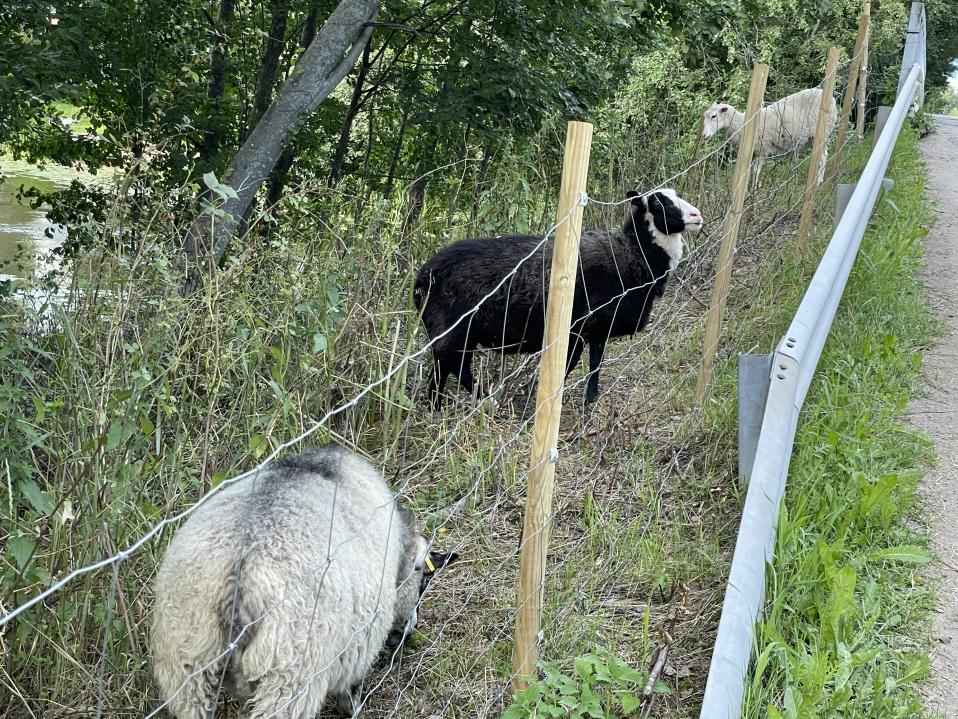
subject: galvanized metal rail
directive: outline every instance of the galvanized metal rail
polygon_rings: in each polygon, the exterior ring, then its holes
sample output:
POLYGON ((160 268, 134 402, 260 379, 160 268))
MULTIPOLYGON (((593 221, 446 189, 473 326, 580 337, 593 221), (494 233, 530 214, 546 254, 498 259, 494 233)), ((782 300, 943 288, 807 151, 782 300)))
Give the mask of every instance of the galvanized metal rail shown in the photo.
POLYGON ((770 373, 768 355, 748 358, 740 365, 740 464, 749 482, 700 715, 701 719, 737 719, 740 715, 755 636, 755 628, 765 600, 766 566, 773 558, 776 529, 798 418, 875 203, 898 135, 914 100, 923 101, 925 66, 925 14, 923 4, 913 2, 897 98, 800 305, 786 333, 770 357, 770 373), (750 427, 758 427, 757 443, 750 427))

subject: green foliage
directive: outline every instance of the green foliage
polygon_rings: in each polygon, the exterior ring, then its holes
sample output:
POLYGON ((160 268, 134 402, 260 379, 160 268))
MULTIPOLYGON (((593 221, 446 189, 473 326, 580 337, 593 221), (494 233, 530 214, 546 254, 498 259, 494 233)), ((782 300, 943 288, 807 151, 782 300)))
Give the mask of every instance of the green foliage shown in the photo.
POLYGON ((796 439, 777 542, 775 563, 758 648, 759 656, 743 716, 794 717, 925 717, 915 685, 928 672, 926 621, 934 600, 918 569, 930 560, 925 537, 912 525, 916 488, 930 443, 900 421, 910 395, 917 391, 922 349, 930 340, 937 326, 924 302, 918 271, 921 265, 921 239, 931 211, 922 196, 923 182, 916 133, 905 127, 888 173, 896 180, 890 193, 895 205, 880 204, 863 244, 806 404, 796 439))
MULTIPOLYGON (((474 1, 421 4, 392 0, 385 3, 364 64, 296 132, 290 181, 318 184, 334 176, 344 192, 356 197, 356 214, 420 176, 420 187, 442 203, 463 176, 471 176, 480 194, 486 169, 508 152, 529 157, 544 145, 554 160, 559 142, 540 142, 569 119, 601 119, 610 163, 622 165, 613 175, 623 193, 637 178, 619 176, 632 162, 617 160, 625 137, 644 137, 654 145, 635 149, 654 159, 664 152, 689 154, 688 139, 705 104, 717 98, 742 103, 752 62, 758 59, 772 64, 768 98, 820 83, 827 46, 852 47, 860 1, 803 4, 794 0, 736 0, 574 3, 474 1)), ((33 1, 0 13, 6 33, 0 44, 0 143, 17 157, 137 170, 133 193, 175 192, 213 170, 222 180, 233 153, 255 122, 249 102, 264 62, 270 15, 238 4, 222 23, 209 3, 186 0, 113 3, 67 0, 57 5, 57 25, 47 21, 48 6, 33 1), (69 130, 59 116, 70 115, 81 123, 69 130), (215 88, 214 67, 223 68, 223 86, 215 88), (140 178, 143 162, 149 165, 148 178, 140 178)), ((892 0, 873 7, 871 38, 873 73, 869 86, 876 97, 895 86, 907 8, 904 0, 892 0)), ((314 4, 303 0, 290 0, 283 47, 274 83, 294 71, 298 44, 314 4)), ((74 193, 60 197, 61 217, 79 214, 93 202, 105 211, 110 199, 74 193)), ((203 207, 184 195, 173 214, 186 219, 203 207)), ((315 212, 328 212, 328 194, 316 193, 309 202, 315 212)), ((288 209, 288 202, 269 211, 277 217, 288 209)))
POLYGON ((925 3, 927 25, 928 43, 926 65, 926 85, 928 89, 945 87, 949 77, 954 73, 954 62, 958 57, 958 0, 938 0, 925 3))
POLYGON ((919 137, 923 137, 935 130, 935 122, 932 114, 924 109, 920 109, 909 116, 909 121, 911 125, 915 130, 919 137))
POLYGON ((56 27, 51 24, 50 3, 39 0, 25 0, 21 2, 4 3, 0 9, 0 144, 9 142, 14 148, 30 145, 42 145, 41 134, 48 138, 44 147, 48 149, 69 135, 66 129, 49 110, 50 103, 72 96, 71 90, 59 82, 58 76, 65 71, 64 60, 55 43, 56 27))
POLYGON ((947 85, 934 92, 930 92, 926 94, 926 98, 925 105, 923 109, 933 113, 951 115, 958 114, 958 89, 951 85, 947 85))
MULTIPOLYGON (((772 64, 768 99, 820 81, 828 45, 851 49, 860 2, 801 3, 792 0, 559 3, 385 2, 367 59, 296 133, 288 193, 252 226, 212 282, 193 298, 178 297, 174 265, 190 215, 233 193, 223 169, 252 124, 251 94, 263 60, 269 13, 241 2, 225 24, 216 19, 214 3, 191 0, 63 1, 57 26, 47 22, 48 5, 30 0, 0 8, 0 144, 17 156, 116 168, 120 181, 112 192, 75 185, 58 194, 23 193, 70 231, 64 248, 68 303, 42 314, 0 303, 0 544, 0 602, 14 606, 66 571, 110 554, 323 417, 422 345, 410 297, 410 274, 432 248, 470 234, 536 231, 552 223, 564 123, 574 117, 596 123, 591 194, 604 199, 660 181, 689 163, 698 115, 714 99, 742 103, 754 60, 772 64), (222 47, 227 68, 222 96, 211 97, 211 58, 222 47), (407 224, 415 180, 425 175, 421 214, 407 224), (328 186, 340 135, 344 138, 341 180, 328 186), (70 131, 57 119, 65 115, 80 120, 70 131), (203 144, 215 133, 221 140, 215 153, 203 144)), ((853 690, 897 711, 925 666, 921 653, 900 651, 893 633, 913 623, 908 592, 889 613, 883 580, 907 578, 928 557, 919 539, 902 530, 898 518, 911 497, 915 474, 872 440, 889 415, 852 413, 865 396, 902 397, 898 386, 915 375, 915 293, 890 274, 882 278, 899 293, 863 303, 869 336, 834 354, 824 435, 802 457, 805 478, 822 496, 794 509, 793 529, 781 539, 807 563, 778 624, 768 623, 757 675, 772 697, 752 688, 770 715, 800 716, 809 707, 834 707, 853 690), (805 537, 810 514, 829 530, 805 537), (879 652, 869 634, 894 647, 895 654, 879 652)), ((667 335, 641 359, 653 371, 666 359, 675 396, 640 412, 652 440, 630 435, 628 449, 581 442, 595 462, 622 466, 629 500, 614 503, 598 484, 562 516, 582 517, 584 539, 551 581, 548 614, 564 627, 548 650, 555 656, 578 656, 610 625, 630 641, 635 667, 649 662, 653 605, 685 581, 718 588, 738 515, 725 458, 733 451, 734 418, 726 402, 691 413, 689 358, 695 345, 694 323, 685 312, 677 342, 667 335), (642 627, 627 610, 615 617, 582 586, 637 605, 642 627), (650 426, 671 411, 686 419, 680 430, 650 426)), ((104 660, 107 695, 116 706, 147 707, 154 700, 142 647, 149 602, 147 587, 163 546, 159 541, 122 563, 115 629, 101 658, 110 593, 101 576, 83 577, 1 636, 15 697, 0 712, 31 717, 76 703, 95 683, 77 668, 104 660)), ((422 507, 447 504, 493 463, 504 484, 478 488, 517 505, 526 453, 504 448, 505 428, 480 418, 439 425, 412 414, 421 369, 413 363, 336 415, 309 441, 345 440, 416 476, 411 498, 422 507), (441 454, 441 470, 419 460, 441 454)), ((508 710, 513 717, 548 715, 606 717, 635 715, 645 675, 600 647, 572 663, 555 662, 508 710)), ((802 271, 759 243, 747 302, 731 307, 729 334, 742 348, 771 339, 768 316, 782 293, 800 288, 802 271)), ((873 7, 873 91, 895 87, 907 3, 893 0, 873 7)), ((870 260, 883 271, 913 273, 914 201, 899 182, 881 216, 901 240, 870 260)), ((677 180, 720 215, 728 206, 719 162, 677 180)), ((294 70, 299 34, 314 6, 327 15, 332 5, 292 0, 277 82, 294 70)), ((515 598, 477 579, 493 608, 457 628, 478 641, 491 622, 498 628, 515 598)), ((485 571, 506 542, 478 518, 470 535, 475 565, 485 571)), ((475 645, 465 640, 437 650, 448 675, 477 663, 475 645)), ((784 193, 749 213, 772 212, 789 212, 784 193)), ((476 673, 499 677, 495 644, 476 673)), ((916 440, 895 430, 898 452, 917 455, 916 440)), ((720 602, 711 602, 703 624, 715 619, 720 602)), ((595 225, 618 225, 611 212, 595 225)))
MULTIPOLYGON (((564 674, 557 663, 540 663, 543 678, 534 682, 515 696, 512 704, 503 715, 503 719, 524 719, 538 717, 568 717, 572 719, 613 719, 638 715, 642 702, 642 692, 649 676, 637 671, 602 646, 596 645, 593 652, 576 658, 573 664, 573 676, 564 674)), ((653 685, 653 691, 659 693, 669 692, 667 688, 660 680, 653 685)))

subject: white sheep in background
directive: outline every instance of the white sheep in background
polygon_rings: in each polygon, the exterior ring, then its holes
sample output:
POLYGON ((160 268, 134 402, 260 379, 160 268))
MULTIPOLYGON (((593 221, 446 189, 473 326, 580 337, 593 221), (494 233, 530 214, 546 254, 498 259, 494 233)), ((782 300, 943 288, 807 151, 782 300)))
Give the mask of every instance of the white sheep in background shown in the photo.
POLYGON ((207 719, 215 714, 220 684, 245 701, 243 716, 248 718, 313 719, 329 694, 335 697, 340 711, 353 716, 358 707, 354 691, 384 646, 397 647, 416 625, 418 601, 434 571, 456 557, 428 552, 414 516, 400 505, 380 473, 361 457, 333 445, 286 457, 225 488, 196 509, 173 538, 157 573, 151 644, 155 677, 171 713, 178 719, 207 719))
MULTIPOLYGON (((758 161, 755 170, 755 183, 758 178, 763 158, 797 151, 808 146, 814 138, 823 91, 818 87, 802 90, 761 108, 757 115, 757 136, 755 148, 755 155, 758 161)), ((737 110, 730 104, 712 104, 703 116, 702 137, 709 138, 723 131, 732 135, 731 142, 737 147, 740 143, 745 122, 745 114, 737 110)), ((830 135, 836 124, 837 110, 835 99, 831 98, 825 138, 830 135)), ((823 151, 817 184, 824 180, 827 151, 827 146, 823 151)))

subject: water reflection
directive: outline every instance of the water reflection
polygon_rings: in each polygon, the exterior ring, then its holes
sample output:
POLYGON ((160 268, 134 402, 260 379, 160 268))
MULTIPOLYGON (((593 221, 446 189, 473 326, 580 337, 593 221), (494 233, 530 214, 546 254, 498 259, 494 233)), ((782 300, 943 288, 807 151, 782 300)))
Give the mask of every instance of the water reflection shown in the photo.
POLYGON ((49 269, 46 263, 51 250, 63 243, 66 238, 66 231, 48 221, 45 216, 47 208, 31 209, 28 199, 18 201, 17 196, 21 186, 27 189, 32 187, 44 192, 66 188, 74 178, 86 184, 102 182, 104 178, 50 162, 42 169, 25 162, 12 160, 8 157, 0 156, 0 177, 6 178, 0 185, 0 275, 30 276, 33 271, 49 269))

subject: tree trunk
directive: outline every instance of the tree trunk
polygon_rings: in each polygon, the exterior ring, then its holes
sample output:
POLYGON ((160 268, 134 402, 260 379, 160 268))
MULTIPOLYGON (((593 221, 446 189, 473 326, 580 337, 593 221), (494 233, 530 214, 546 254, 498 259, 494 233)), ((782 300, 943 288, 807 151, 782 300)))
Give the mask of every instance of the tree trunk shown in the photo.
POLYGON ((226 55, 225 48, 228 41, 227 31, 235 10, 235 0, 220 0, 217 20, 216 37, 211 49, 210 74, 207 90, 207 95, 212 111, 212 121, 199 144, 200 164, 205 166, 217 153, 221 140, 221 130, 219 122, 219 104, 225 92, 226 78, 226 55))
POLYGON ((423 210, 427 185, 435 168, 435 152, 439 139, 434 127, 427 131, 416 168, 413 180, 407 192, 407 208, 401 228, 403 236, 417 222, 423 210))
POLYGON ((424 163, 420 163, 417 169, 417 176, 410 185, 407 195, 408 201, 407 210, 401 228, 401 235, 405 235, 409 229, 414 225, 422 213, 429 176, 424 163))
POLYGON ((491 160, 492 154, 484 142, 482 148, 483 155, 482 159, 475 174, 474 180, 472 204, 470 212, 469 227, 472 232, 478 232, 478 221, 480 206, 480 201, 486 173, 491 160))
POLYGON ((309 9, 301 38, 301 43, 304 48, 308 48, 312 42, 316 34, 316 30, 318 23, 319 10, 318 3, 313 3, 309 9))
POLYGON ((343 166, 348 147, 353 123, 359 112, 362 92, 369 66, 371 44, 367 43, 359 68, 350 102, 345 115, 340 134, 332 159, 329 180, 330 186, 334 186, 342 176, 343 166))
POLYGON ((265 201, 266 212, 274 212, 282 197, 295 157, 292 144, 286 148, 281 155, 279 160, 269 177, 265 201))
MULTIPOLYGON (((269 213, 274 211, 281 198, 288 180, 289 174, 295 159, 295 139, 291 139, 283 151, 274 169, 271 173, 267 184, 266 201, 266 209, 269 213)), ((316 34, 316 28, 318 20, 318 5, 314 3, 310 8, 301 34, 301 46, 303 51, 309 48, 316 34)))
POLYGON ((255 92, 250 127, 254 126, 268 109, 271 101, 280 59, 285 42, 285 38, 289 9, 289 0, 273 0, 271 4, 271 21, 255 92))
POLYGON ((391 197, 396 179, 396 174, 404 140, 408 125, 410 112, 409 103, 405 103, 403 109, 402 119, 397 139, 396 140, 387 173, 387 181, 384 190, 384 196, 387 200, 391 197))
POLYGON ((235 197, 226 197, 214 222, 214 214, 207 211, 198 216, 187 233, 184 250, 188 270, 191 274, 200 266, 217 266, 240 222, 254 201, 257 193, 276 164, 295 127, 322 102, 343 79, 357 60, 370 38, 372 27, 367 25, 378 13, 381 0, 342 0, 303 55, 295 72, 282 85, 273 101, 235 156, 226 180, 235 191, 235 197))

